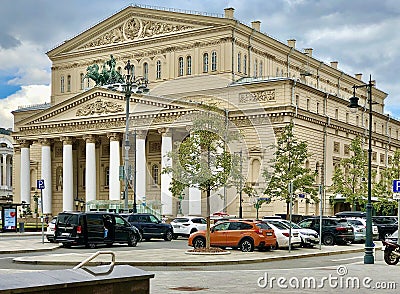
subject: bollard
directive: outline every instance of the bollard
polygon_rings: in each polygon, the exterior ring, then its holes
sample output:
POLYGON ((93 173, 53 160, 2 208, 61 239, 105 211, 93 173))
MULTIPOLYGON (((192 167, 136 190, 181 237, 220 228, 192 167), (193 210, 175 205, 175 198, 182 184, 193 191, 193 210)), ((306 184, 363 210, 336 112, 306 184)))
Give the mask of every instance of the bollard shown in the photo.
POLYGON ((19 231, 20 233, 24 233, 24 222, 20 222, 19 225, 19 231))

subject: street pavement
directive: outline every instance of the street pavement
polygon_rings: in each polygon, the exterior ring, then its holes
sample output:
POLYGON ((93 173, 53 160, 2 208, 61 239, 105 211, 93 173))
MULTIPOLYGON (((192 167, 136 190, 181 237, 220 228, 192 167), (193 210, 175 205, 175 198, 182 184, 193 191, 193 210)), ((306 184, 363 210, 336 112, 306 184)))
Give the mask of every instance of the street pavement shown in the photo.
MULTIPOLYGON (((259 252, 243 253, 237 250, 227 250, 231 253, 224 255, 199 255, 187 254, 186 249, 155 249, 114 251, 117 264, 128 264, 134 266, 182 266, 179 271, 168 271, 160 270, 154 271, 156 277, 151 280, 151 293, 180 293, 184 292, 209 293, 228 293, 232 294, 253 293, 307 293, 311 292, 326 293, 336 293, 340 291, 346 293, 399 293, 400 283, 400 266, 387 266, 382 260, 381 242, 376 242, 376 253, 380 258, 372 265, 364 265, 362 259, 364 244, 353 244, 349 246, 323 246, 321 250, 317 248, 311 249, 294 249, 290 253, 286 250, 275 250, 268 252, 259 252), (334 259, 340 260, 340 254, 352 252, 359 253, 359 258, 353 259, 343 259, 343 266, 331 266, 307 268, 275 269, 263 269, 263 262, 291 259, 298 259, 319 256, 330 256, 334 259), (254 269, 227 270, 223 265, 247 263, 259 263, 260 268, 254 269), (212 269, 208 270, 206 265, 222 265, 212 269), (201 266, 196 269, 192 266, 201 266)), ((48 254, 33 256, 26 256, 14 258, 14 262, 32 264, 69 265, 73 267, 94 253, 85 253, 85 250, 77 250, 71 249, 71 253, 57 254, 57 249, 60 245, 47 242, 42 243, 38 234, 18 239, 15 233, 11 238, 0 238, 0 254, 13 252, 17 253, 49 250, 48 254)), ((100 255, 90 265, 106 264, 110 262, 110 256, 100 255)), ((112 251, 112 247, 108 248, 101 247, 98 251, 112 251)), ((138 248, 146 243, 139 243, 138 248)), ((1 270, 0 274, 6 274, 1 270)))

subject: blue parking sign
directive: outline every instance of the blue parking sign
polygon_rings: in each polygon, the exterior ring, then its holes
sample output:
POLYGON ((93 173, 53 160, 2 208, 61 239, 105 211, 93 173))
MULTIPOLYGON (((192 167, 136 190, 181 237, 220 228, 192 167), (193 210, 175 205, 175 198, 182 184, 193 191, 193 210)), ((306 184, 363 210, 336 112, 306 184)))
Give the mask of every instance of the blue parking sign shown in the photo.
POLYGON ((400 180, 393 180, 393 192, 396 193, 400 193, 400 180))
POLYGON ((39 179, 41 180, 37 180, 37 189, 44 189, 45 187, 44 179, 39 179))

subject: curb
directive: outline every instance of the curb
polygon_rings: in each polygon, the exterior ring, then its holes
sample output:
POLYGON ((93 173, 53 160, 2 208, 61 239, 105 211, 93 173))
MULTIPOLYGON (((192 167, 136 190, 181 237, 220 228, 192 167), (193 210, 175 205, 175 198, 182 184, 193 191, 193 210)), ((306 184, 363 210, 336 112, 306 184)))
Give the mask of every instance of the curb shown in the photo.
POLYGON ((28 249, 4 250, 0 250, 0 255, 3 254, 11 254, 16 253, 14 254, 25 253, 40 252, 53 251, 58 249, 61 247, 58 245, 48 248, 36 249, 28 249))
MULTIPOLYGON (((220 261, 222 260, 208 261, 137 261, 116 261, 115 264, 118 265, 145 266, 198 266, 221 265, 230 265, 241 264, 260 263, 278 261, 285 260, 306 258, 310 257, 325 256, 342 254, 349 253, 353 253, 362 252, 366 249, 362 248, 356 248, 358 249, 343 250, 322 252, 306 253, 295 255, 290 255, 271 257, 259 258, 255 259, 233 260, 228 260, 220 261)), ((42 261, 36 260, 34 261, 26 260, 22 257, 13 259, 14 263, 26 264, 47 265, 69 265, 74 266, 80 262, 73 261, 69 262, 67 261, 62 261, 60 262, 52 260, 53 261, 42 261)), ((108 262, 100 261, 98 262, 90 262, 90 266, 107 265, 110 263, 108 262)), ((376 249, 382 249, 379 245, 376 249)))

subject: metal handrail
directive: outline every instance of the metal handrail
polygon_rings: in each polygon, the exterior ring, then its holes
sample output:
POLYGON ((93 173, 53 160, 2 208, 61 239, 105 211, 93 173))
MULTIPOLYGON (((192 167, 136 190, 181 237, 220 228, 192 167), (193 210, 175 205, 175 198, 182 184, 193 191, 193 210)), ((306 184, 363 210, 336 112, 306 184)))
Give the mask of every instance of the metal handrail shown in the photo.
POLYGON ((110 265, 112 268, 115 264, 115 253, 111 251, 97 251, 97 252, 93 254, 84 260, 72 269, 75 269, 73 270, 81 268, 83 266, 98 256, 102 254, 109 254, 113 257, 112 258, 110 265))

